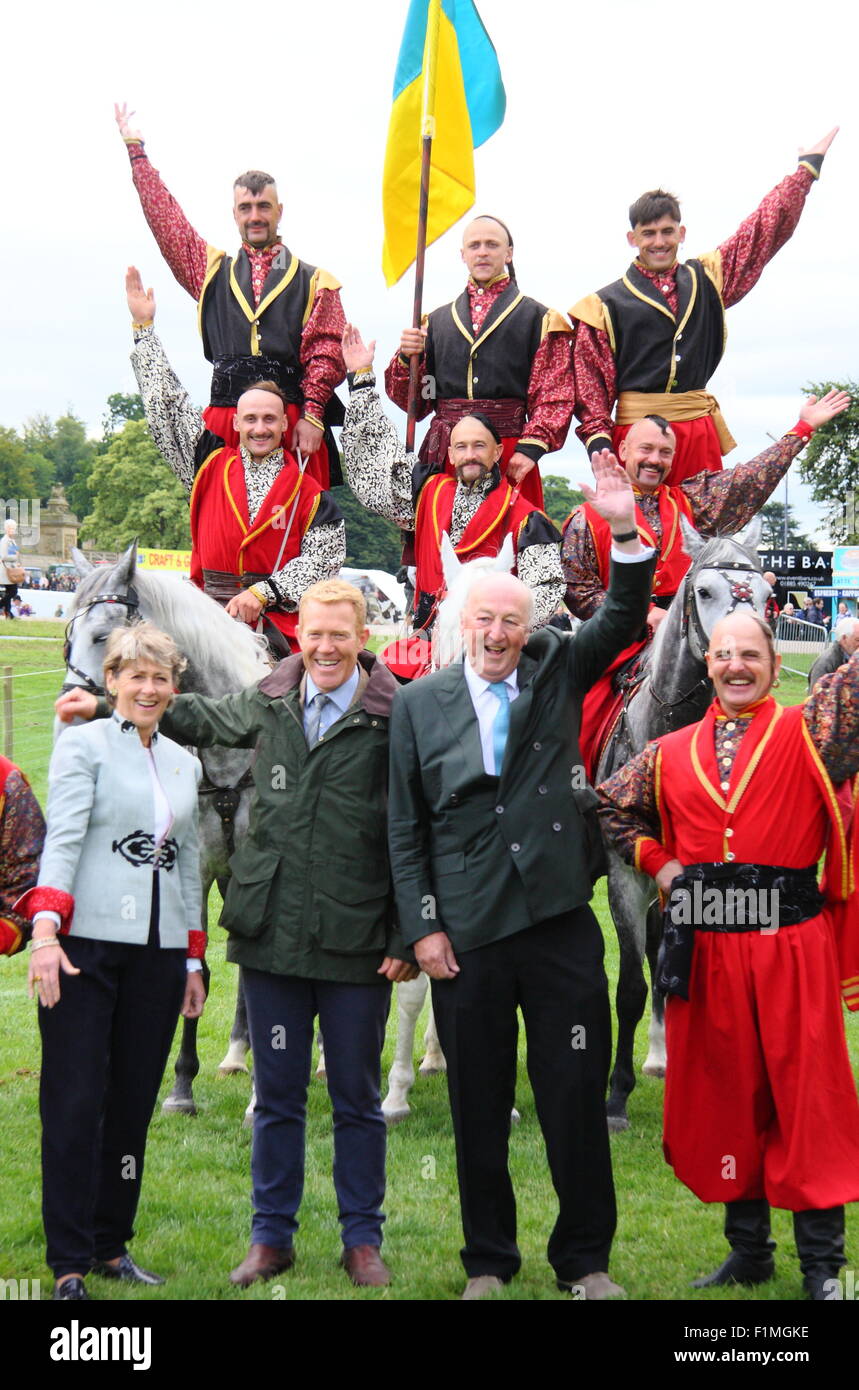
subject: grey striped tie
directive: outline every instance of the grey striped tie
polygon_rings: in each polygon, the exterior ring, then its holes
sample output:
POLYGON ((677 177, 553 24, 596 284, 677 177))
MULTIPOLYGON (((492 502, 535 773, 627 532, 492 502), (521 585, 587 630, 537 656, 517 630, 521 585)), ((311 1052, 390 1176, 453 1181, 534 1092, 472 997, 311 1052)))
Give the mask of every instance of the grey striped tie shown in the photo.
POLYGON ((330 702, 330 697, 320 692, 313 697, 308 706, 310 712, 306 729, 306 739, 308 747, 311 748, 316 745, 322 736, 321 723, 324 709, 330 702))

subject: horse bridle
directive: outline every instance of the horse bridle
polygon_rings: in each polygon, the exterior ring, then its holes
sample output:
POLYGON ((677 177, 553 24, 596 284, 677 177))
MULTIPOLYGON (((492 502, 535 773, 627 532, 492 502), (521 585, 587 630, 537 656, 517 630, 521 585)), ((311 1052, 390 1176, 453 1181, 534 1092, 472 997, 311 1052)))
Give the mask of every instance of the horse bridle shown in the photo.
MULTIPOLYGON (((693 656, 702 661, 710 641, 703 628, 694 599, 693 572, 691 568, 687 576, 681 627, 681 638, 686 641, 690 626, 695 645, 700 649, 696 652, 693 648, 693 656)), ((750 581, 730 581, 732 601, 725 615, 732 614, 739 603, 753 604, 753 593, 750 581)), ((762 573, 754 565, 730 561, 719 564, 702 566, 699 574, 706 569, 712 569, 718 572, 733 571, 750 575, 762 573)))
POLYGON ((64 682, 60 694, 83 687, 90 693, 98 697, 105 694, 105 688, 70 661, 74 625, 77 619, 96 605, 102 603, 119 604, 125 607, 128 613, 127 624, 139 622, 139 601, 136 590, 130 584, 125 592, 109 592, 97 594, 86 603, 77 608, 66 626, 63 650, 63 660, 67 669, 80 679, 76 682, 64 682))

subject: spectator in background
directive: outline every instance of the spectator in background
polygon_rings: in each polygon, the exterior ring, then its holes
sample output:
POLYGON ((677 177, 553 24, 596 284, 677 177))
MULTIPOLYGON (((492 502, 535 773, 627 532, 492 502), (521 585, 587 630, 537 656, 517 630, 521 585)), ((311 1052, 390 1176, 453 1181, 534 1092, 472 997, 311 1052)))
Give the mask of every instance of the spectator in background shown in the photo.
POLYGON ((780 611, 775 593, 777 582, 776 575, 771 570, 763 573, 763 579, 769 584, 772 591, 766 602, 764 616, 774 634, 777 628, 778 616, 780 611))
POLYGON ((15 616, 12 606, 12 600, 16 597, 20 580, 18 576, 20 569, 20 551, 16 540, 17 524, 13 518, 6 518, 4 525, 4 533, 0 541, 0 587, 2 591, 0 598, 0 607, 7 618, 11 619, 15 616))
POLYGON ((839 618, 834 629, 834 640, 828 644, 825 650, 812 666, 808 676, 808 687, 809 693, 821 677, 834 671, 847 662, 859 644, 859 621, 848 615, 839 618))

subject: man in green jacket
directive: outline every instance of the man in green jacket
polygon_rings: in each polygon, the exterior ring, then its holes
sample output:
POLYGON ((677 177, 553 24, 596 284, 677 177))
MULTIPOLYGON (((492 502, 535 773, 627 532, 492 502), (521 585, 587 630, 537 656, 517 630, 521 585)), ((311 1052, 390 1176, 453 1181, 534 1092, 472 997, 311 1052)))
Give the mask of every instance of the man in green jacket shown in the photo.
POLYGON ((506 1163, 516 1075, 518 1005, 527 1029, 529 1073, 560 1210, 547 1250, 560 1288, 595 1300, 623 1294, 606 1273, 616 1217, 605 1109, 612 1032, 601 933, 589 903, 600 862, 599 834, 591 812, 598 798, 584 780, 578 736, 582 696, 644 624, 653 572, 635 527, 632 488, 623 469, 607 454, 594 456, 597 491, 583 490, 613 530, 611 577, 606 603, 573 637, 547 627, 530 636, 531 592, 513 576, 496 574, 475 582, 462 615, 466 659, 400 689, 394 702, 391 730, 390 837, 391 859, 401 931, 431 980, 435 1018, 447 1065, 465 1243, 466 1299, 479 1299, 513 1277, 519 1268, 515 1200, 506 1163))
MULTIPOLYGON (((381 1056, 392 983, 418 975, 394 925, 386 835, 388 724, 396 680, 364 647, 367 637, 365 597, 353 585, 329 579, 307 588, 299 604, 300 653, 280 662, 258 685, 220 699, 180 695, 160 724, 166 734, 198 746, 255 747, 253 799, 248 834, 234 855, 221 921, 230 933, 227 958, 242 967, 256 1085, 252 1169, 254 1215, 249 1253, 229 1278, 242 1287, 290 1268, 303 1184, 306 1100, 315 1015, 321 1021, 334 1123, 334 1180, 343 1235, 342 1262, 354 1284, 387 1285, 390 1275, 381 1258, 386 1138, 380 1102, 381 1056)), ((78 692, 64 698, 63 717, 94 713, 94 697, 78 692)))

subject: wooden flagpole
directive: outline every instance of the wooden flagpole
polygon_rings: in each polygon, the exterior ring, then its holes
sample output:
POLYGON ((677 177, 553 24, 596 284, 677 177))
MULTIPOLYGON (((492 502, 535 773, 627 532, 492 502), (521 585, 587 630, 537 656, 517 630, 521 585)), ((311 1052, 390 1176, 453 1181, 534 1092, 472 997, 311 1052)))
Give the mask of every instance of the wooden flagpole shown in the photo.
MULTIPOLYGON (((429 0, 424 58, 424 76, 422 122, 421 168, 415 271, 415 283, 412 327, 419 329, 421 325, 431 160, 435 115, 436 80, 440 21, 441 0, 429 0)), ((414 447, 420 380, 420 354, 410 356, 410 364, 406 444, 407 451, 412 452, 414 447)))

